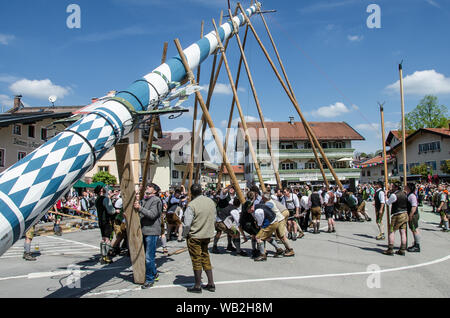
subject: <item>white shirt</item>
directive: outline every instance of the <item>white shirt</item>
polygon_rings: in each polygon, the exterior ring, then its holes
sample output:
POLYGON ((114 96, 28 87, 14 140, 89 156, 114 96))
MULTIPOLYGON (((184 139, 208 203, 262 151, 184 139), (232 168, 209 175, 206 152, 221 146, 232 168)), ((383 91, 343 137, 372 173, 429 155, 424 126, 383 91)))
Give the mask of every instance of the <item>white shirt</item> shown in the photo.
POLYGON ((397 201, 397 195, 396 197, 395 193, 392 193, 388 199, 387 204, 390 205, 391 205, 397 201))
POLYGON ((385 198, 385 194, 383 190, 379 191, 378 197, 380 201, 381 204, 385 204, 386 202, 385 198))
POLYGON ((287 200, 288 199, 289 201, 293 201, 294 207, 294 208, 298 208, 300 207, 300 203, 297 195, 290 193, 290 197, 288 198, 286 196, 283 196, 281 202, 288 208, 289 208, 286 202, 287 200))
MULTIPOLYGON (((257 225, 261 227, 264 221, 264 210, 262 209, 256 209, 254 213, 255 220, 257 221, 257 225)), ((276 222, 276 218, 275 218, 271 224, 275 223, 276 222)))
POLYGON ((233 209, 230 213, 233 219, 234 223, 237 226, 235 227, 239 227, 240 223, 239 224, 240 218, 240 211, 241 213, 240 209, 233 209))
POLYGON ((412 194, 414 195, 408 195, 408 201, 411 205, 413 207, 417 207, 418 205, 418 203, 416 195, 412 194))
MULTIPOLYGON (((330 196, 328 191, 325 195, 324 202, 325 204, 329 204, 328 203, 330 196)), ((335 194, 333 203, 336 203, 337 201, 337 197, 335 194)))
POLYGON ((282 212, 277 208, 276 203, 271 200, 270 200, 265 203, 266 207, 267 205, 276 215, 276 221, 280 221, 284 220, 284 216, 280 213, 282 212))
POLYGON ((306 210, 310 209, 311 206, 309 202, 309 197, 307 196, 302 196, 301 201, 301 207, 302 207, 306 210))

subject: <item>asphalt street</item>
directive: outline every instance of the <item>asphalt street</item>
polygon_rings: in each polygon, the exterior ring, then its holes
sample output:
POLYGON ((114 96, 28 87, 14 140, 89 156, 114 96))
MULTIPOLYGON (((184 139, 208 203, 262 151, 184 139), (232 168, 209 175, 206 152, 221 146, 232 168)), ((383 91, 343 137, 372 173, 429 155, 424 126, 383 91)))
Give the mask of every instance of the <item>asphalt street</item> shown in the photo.
MULTIPOLYGON (((157 266, 161 278, 152 288, 145 290, 134 284, 129 257, 116 257, 113 264, 99 265, 99 250, 100 234, 98 229, 65 233, 61 236, 40 236, 33 238, 32 249, 38 261, 30 262, 23 260, 23 238, 0 257, 0 298, 12 297, 57 298, 63 297, 106 298, 126 297, 139 298, 202 298, 206 297, 221 298, 257 298, 374 297, 414 297, 443 298, 450 297, 450 233, 444 233, 438 227, 440 218, 427 206, 421 209, 420 225, 422 234, 421 253, 408 253, 404 256, 386 256, 381 253, 387 246, 387 241, 376 241, 377 230, 372 203, 367 203, 368 211, 372 218, 372 222, 337 222, 337 233, 326 233, 326 220, 321 221, 322 233, 315 235, 307 232, 304 238, 291 243, 296 253, 295 257, 283 258, 273 258, 273 248, 268 244, 269 256, 267 262, 255 262, 248 257, 237 256, 225 251, 226 239, 222 238, 219 244, 222 254, 211 254, 216 289, 214 293, 205 291, 201 294, 191 294, 185 291, 193 282, 191 262, 187 252, 166 257, 159 246, 157 253, 157 266)), ((185 242, 169 241, 168 246, 171 252, 185 246, 185 242)), ((243 247, 250 255, 251 245, 249 240, 243 247)), ((395 245, 397 250, 401 240, 397 233, 395 245)), ((408 232, 409 245, 413 243, 412 233, 408 232)))

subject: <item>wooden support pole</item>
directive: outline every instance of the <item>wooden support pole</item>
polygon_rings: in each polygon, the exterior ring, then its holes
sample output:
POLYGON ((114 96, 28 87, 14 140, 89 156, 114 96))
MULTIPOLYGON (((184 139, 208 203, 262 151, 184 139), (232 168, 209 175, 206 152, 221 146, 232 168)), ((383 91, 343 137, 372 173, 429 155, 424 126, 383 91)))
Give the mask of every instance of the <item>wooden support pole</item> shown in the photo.
MULTIPOLYGON (((266 30, 280 66, 287 85, 291 94, 294 99, 298 102, 293 89, 290 82, 285 68, 278 50, 269 28, 263 15, 261 11, 258 12, 262 20, 266 30)), ((312 132, 305 125, 305 130, 312 147, 313 152, 318 166, 320 170, 328 191, 329 187, 329 184, 324 171, 320 158, 318 155, 314 141, 312 136, 312 132)))
MULTIPOLYGON (((234 111, 235 99, 233 95, 228 122, 224 146, 225 151, 227 151, 229 136, 231 128, 233 117, 234 111)), ((218 175, 217 189, 220 190, 221 186, 221 182, 224 170, 224 161, 223 159, 218 175)), ((237 88, 239 83, 243 59, 242 54, 239 62, 237 74, 236 79, 236 86, 237 88)), ((247 26, 244 38, 244 46, 245 48, 248 32, 248 26, 247 26)))
MULTIPOLYGON (((260 102, 256 90, 253 79, 247 59, 244 50, 244 48, 241 42, 240 37, 238 33, 236 33, 236 38, 241 54, 241 59, 243 60, 248 77, 256 105, 260 119, 265 135, 269 152, 271 159, 273 170, 276 178, 277 184, 280 189, 282 188, 281 180, 279 175, 278 166, 274 158, 272 150, 271 139, 268 133, 261 107, 260 102)), ((247 25, 246 34, 247 35, 248 26, 247 25)), ((231 15, 231 10, 229 10, 229 14, 231 15)))
MULTIPOLYGON (((245 198, 234 173, 232 169, 222 145, 222 141, 220 140, 209 112, 205 104, 201 94, 198 90, 195 95, 197 96, 205 118, 207 123, 211 130, 219 151, 225 159, 225 163, 228 170, 233 181, 237 195, 242 204, 245 203, 245 198)), ((186 71, 188 79, 190 80, 192 84, 197 85, 197 84, 190 68, 178 39, 175 39, 174 41, 186 71)))
MULTIPOLYGON (((185 183, 185 177, 188 173, 189 174, 188 189, 188 194, 189 202, 191 199, 191 189, 193 178, 194 167, 194 163, 195 157, 194 159, 195 149, 195 122, 197 118, 198 106, 198 98, 196 97, 195 99, 193 119, 192 129, 191 136, 191 148, 190 161, 186 168, 185 176, 184 176, 182 184, 184 185, 185 183)), ((200 83, 201 66, 200 63, 197 69, 197 83, 200 83)), ((204 21, 202 21, 201 26, 201 38, 203 38, 204 32, 204 21)))
POLYGON ((217 26, 214 19, 211 20, 213 24, 216 32, 215 34, 218 42, 218 47, 221 52, 226 70, 236 103, 236 106, 239 112, 240 117, 246 139, 248 143, 249 149, 258 177, 261 187, 262 191, 265 192, 266 190, 257 157, 253 147, 252 141, 249 133, 244 114, 242 110, 234 80, 231 73, 225 51, 223 50, 223 46, 219 34, 217 26))
POLYGON ((136 200, 136 196, 132 164, 129 143, 118 143, 115 147, 115 151, 122 199, 123 203, 124 216, 126 221, 128 244, 133 271, 134 281, 137 284, 145 284, 145 250, 139 215, 134 208, 134 203, 136 200))
MULTIPOLYGON (((150 131, 149 133, 146 152, 144 164, 144 170, 142 176, 142 183, 141 187, 139 191, 140 198, 144 198, 143 197, 147 183, 147 179, 149 163, 149 159, 152 151, 153 141, 153 137, 155 129, 156 124, 158 119, 158 115, 151 115, 150 131)), ((167 56, 168 43, 166 41, 164 44, 163 50, 162 61, 161 59, 162 64, 166 62, 165 61, 167 56)), ((153 108, 156 109, 157 107, 153 108)))
POLYGON ((404 100, 403 80, 402 71, 402 64, 403 63, 399 64, 400 88, 401 106, 402 128, 402 138, 403 166, 403 175, 404 179, 403 182, 403 186, 406 187, 407 183, 407 168, 406 147, 406 128, 405 121, 404 100))
MULTIPOLYGON (((385 138, 384 117, 384 112, 383 105, 379 104, 380 108, 381 120, 382 139, 384 167, 385 192, 385 198, 387 203, 387 194, 389 190, 388 176, 387 167, 387 160, 386 149, 385 138)), ((390 232, 390 214, 389 207, 386 202, 385 206, 388 232, 388 235, 390 232)), ((386 239, 389 240, 389 234, 386 239)))
POLYGON ((340 189, 343 189, 342 183, 341 183, 328 159, 325 154, 320 144, 311 128, 309 124, 306 120, 301 111, 297 100, 293 97, 288 88, 281 77, 265 47, 261 41, 250 20, 245 13, 245 12, 240 3, 238 3, 239 8, 242 12, 246 21, 250 28, 263 52, 272 68, 274 72, 292 103, 300 117, 305 128, 305 130, 307 129, 312 137, 314 142, 319 150, 326 164, 333 176, 340 189))

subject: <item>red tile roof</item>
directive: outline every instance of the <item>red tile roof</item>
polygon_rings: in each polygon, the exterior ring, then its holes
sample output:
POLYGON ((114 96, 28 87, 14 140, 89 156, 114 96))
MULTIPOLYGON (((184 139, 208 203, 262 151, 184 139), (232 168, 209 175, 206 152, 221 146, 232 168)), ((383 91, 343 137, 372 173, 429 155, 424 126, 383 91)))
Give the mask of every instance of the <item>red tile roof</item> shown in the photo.
MULTIPOLYGON (((236 174, 244 174, 244 165, 234 165, 236 166, 232 166, 233 172, 236 174)), ((228 171, 225 165, 224 170, 224 174, 228 174, 228 171)))
MULTIPOLYGON (((364 140, 366 139, 345 122, 309 122, 310 125, 318 140, 364 140)), ((268 130, 270 139, 272 135, 278 133, 279 137, 279 140, 308 140, 306 132, 301 122, 295 122, 292 124, 288 122, 266 122, 266 126, 268 130), (277 131, 271 129, 277 129, 277 131)), ((251 138, 255 140, 256 138, 261 139, 265 139, 264 133, 259 133, 259 128, 263 128, 260 122, 248 122, 247 124, 251 138)), ((239 128, 242 128, 241 123, 239 123, 239 128)))
MULTIPOLYGON (((356 165, 362 168, 365 168, 369 166, 370 165, 375 165, 382 164, 384 161, 382 156, 377 156, 375 157, 356 165)), ((387 157, 387 162, 389 163, 393 161, 393 157, 392 156, 388 154, 387 157)))

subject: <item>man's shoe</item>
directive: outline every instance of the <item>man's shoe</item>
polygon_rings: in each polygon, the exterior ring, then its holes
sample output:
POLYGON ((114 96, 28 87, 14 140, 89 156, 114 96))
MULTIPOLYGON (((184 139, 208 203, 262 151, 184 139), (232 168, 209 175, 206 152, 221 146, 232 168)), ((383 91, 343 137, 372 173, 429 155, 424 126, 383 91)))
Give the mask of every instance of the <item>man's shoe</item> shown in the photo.
POLYGON ((154 276, 154 280, 155 282, 159 281, 159 273, 156 273, 155 278, 154 276))
POLYGON ((252 250, 252 254, 251 258, 255 259, 256 258, 259 256, 259 251, 257 250, 252 250))
POLYGON ((407 251, 410 252, 420 252, 420 247, 419 247, 416 245, 413 246, 408 248, 407 251))
POLYGON ((265 261, 267 260, 267 256, 264 254, 265 255, 261 255, 254 259, 254 261, 258 262, 261 261, 265 261))
POLYGON ((282 248, 278 248, 274 256, 276 258, 283 257, 284 253, 283 249, 282 248))
POLYGON ((332 233, 335 233, 336 231, 333 227, 332 233))
POLYGON ((392 248, 388 248, 387 250, 383 251, 383 254, 386 255, 392 255, 390 256, 394 255, 394 252, 392 248))
POLYGON ((383 240, 384 238, 384 234, 378 234, 380 235, 376 236, 376 240, 383 240))
POLYGON ((211 292, 215 292, 215 285, 204 285, 206 286, 202 286, 202 288, 211 292))
POLYGON ((220 254, 219 250, 218 250, 217 246, 213 246, 211 252, 211 253, 216 254, 220 254))
POLYGON ((176 241, 178 242, 184 242, 184 239, 180 239, 178 240, 176 241))
POLYGON ((443 228, 442 231, 445 232, 449 232, 450 230, 448 229, 443 228))
POLYGON ((297 239, 297 235, 298 234, 294 233, 292 235, 292 241, 296 241, 297 239))
POLYGON ((33 257, 31 253, 27 253, 25 252, 23 256, 23 260, 24 259, 28 261, 36 261, 36 259, 37 258, 33 257))
POLYGON ((193 293, 202 293, 202 288, 200 287, 201 288, 197 288, 194 286, 186 289, 188 290, 186 291, 193 293))
POLYGON ((327 233, 332 233, 332 231, 333 230, 329 229, 328 228, 327 233))
POLYGON ((400 249, 395 253, 398 255, 405 256, 405 250, 404 249, 400 249))
POLYGON ((297 238, 300 239, 304 237, 306 235, 302 232, 300 232, 297 238))
POLYGON ((150 288, 154 286, 154 282, 145 282, 141 287, 141 289, 146 289, 150 288))
POLYGON ((295 254, 292 248, 288 250, 285 250, 284 255, 284 257, 290 257, 295 256, 295 254))
POLYGON ((373 221, 372 220, 370 217, 366 220, 369 222, 373 221))
POLYGON ((228 245, 226 249, 228 251, 235 252, 236 250, 232 245, 228 245))
POLYGON ((292 234, 290 231, 288 234, 288 239, 292 239, 292 234))

